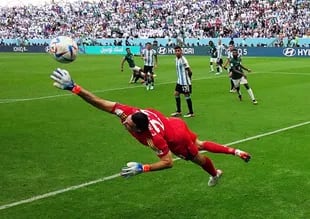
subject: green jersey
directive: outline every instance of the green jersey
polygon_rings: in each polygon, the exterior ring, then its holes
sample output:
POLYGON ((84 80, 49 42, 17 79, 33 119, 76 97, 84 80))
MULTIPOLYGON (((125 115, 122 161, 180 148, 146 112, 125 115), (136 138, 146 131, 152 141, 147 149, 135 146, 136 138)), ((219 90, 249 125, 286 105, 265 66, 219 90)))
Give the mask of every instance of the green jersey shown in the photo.
POLYGON ((124 58, 128 63, 130 68, 131 68, 135 67, 134 56, 132 53, 127 53, 124 57, 124 58))
POLYGON ((210 48, 210 52, 211 58, 217 58, 217 47, 216 49, 215 45, 211 45, 210 48))
POLYGON ((239 72, 243 72, 241 66, 241 59, 240 57, 234 58, 234 57, 230 59, 230 69, 232 73, 232 74, 231 78, 234 79, 240 79, 243 75, 233 70, 238 70, 239 72))

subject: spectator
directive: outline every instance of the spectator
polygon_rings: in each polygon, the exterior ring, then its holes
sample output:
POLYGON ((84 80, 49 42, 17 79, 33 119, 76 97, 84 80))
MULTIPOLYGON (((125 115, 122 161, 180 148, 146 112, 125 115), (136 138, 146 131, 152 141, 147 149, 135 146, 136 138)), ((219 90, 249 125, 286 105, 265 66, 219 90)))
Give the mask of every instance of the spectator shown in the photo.
POLYGON ((178 38, 178 44, 184 42, 184 38, 235 37, 245 38, 254 37, 277 37, 281 35, 285 37, 308 37, 310 30, 310 2, 305 0, 294 1, 290 0, 278 1, 262 0, 258 1, 242 0, 209 0, 163 1, 109 0, 98 1, 81 1, 69 2, 65 1, 54 4, 45 4, 38 6, 0 7, 0 33, 3 38, 8 39, 24 38, 31 39, 39 39, 50 38, 60 35, 69 35, 75 38, 80 38, 86 35, 92 39, 125 37, 154 38, 178 38))

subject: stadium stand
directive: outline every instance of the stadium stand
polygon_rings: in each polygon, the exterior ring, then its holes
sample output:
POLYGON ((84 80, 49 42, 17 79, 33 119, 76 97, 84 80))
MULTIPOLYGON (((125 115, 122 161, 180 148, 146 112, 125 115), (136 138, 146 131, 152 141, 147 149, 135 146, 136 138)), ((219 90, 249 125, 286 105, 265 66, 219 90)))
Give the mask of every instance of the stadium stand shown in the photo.
MULTIPOLYGON (((277 38, 270 43, 281 45, 283 38, 288 38, 290 43, 298 43, 298 39, 310 38, 310 1, 302 0, 286 0, 282 1, 266 0, 196 0, 178 1, 174 0, 168 1, 159 0, 155 1, 119 0, 104 0, 97 2, 84 1, 68 2, 64 1, 56 4, 46 4, 38 6, 31 5, 18 7, 0 7, 0 44, 16 44, 16 39, 25 44, 30 43, 45 44, 47 39, 60 35, 67 35, 79 39, 83 38, 85 42, 97 43, 91 39, 99 40, 111 38, 115 39, 120 38, 127 39, 129 45, 131 39, 135 38, 144 39, 151 38, 174 39, 197 39, 191 43, 199 44, 199 39, 214 37, 240 38, 244 39, 255 38, 277 38)), ((118 43, 109 41, 109 45, 118 43)))

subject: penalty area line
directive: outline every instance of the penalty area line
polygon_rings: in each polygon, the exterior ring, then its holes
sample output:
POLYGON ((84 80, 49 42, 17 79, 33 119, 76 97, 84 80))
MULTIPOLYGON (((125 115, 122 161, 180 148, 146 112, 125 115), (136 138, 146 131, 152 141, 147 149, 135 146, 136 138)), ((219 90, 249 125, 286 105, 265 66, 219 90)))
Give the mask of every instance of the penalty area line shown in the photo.
MULTIPOLYGON (((34 196, 30 198, 10 203, 6 204, 0 206, 0 210, 8 209, 9 208, 20 205, 33 202, 38 200, 45 199, 49 197, 51 197, 67 192, 75 190, 92 185, 100 183, 106 181, 111 180, 120 176, 120 173, 118 173, 113 175, 101 178, 95 180, 72 186, 62 189, 43 194, 42 195, 34 196)), ((272 135, 292 129, 310 124, 310 121, 305 121, 307 122, 304 122, 293 125, 283 128, 268 132, 260 134, 250 137, 224 144, 228 146, 249 141, 263 137, 269 136, 272 135)), ((181 159, 179 158, 175 158, 174 161, 179 160, 181 159)))

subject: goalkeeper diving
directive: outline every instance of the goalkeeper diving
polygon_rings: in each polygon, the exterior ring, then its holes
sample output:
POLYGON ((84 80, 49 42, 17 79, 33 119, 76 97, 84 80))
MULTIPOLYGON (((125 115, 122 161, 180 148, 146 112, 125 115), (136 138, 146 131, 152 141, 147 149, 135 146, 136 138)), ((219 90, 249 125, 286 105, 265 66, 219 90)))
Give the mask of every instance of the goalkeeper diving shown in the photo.
POLYGON ((216 185, 223 172, 223 171, 215 167, 212 161, 207 155, 199 153, 199 151, 206 151, 216 153, 230 154, 239 157, 247 163, 251 158, 250 154, 241 150, 226 146, 210 141, 203 141, 198 139, 196 134, 188 128, 187 124, 182 120, 178 118, 170 118, 165 116, 159 111, 150 108, 144 109, 115 102, 98 97, 89 91, 83 88, 72 80, 68 71, 61 69, 56 69, 50 76, 54 82, 54 86, 63 90, 67 90, 74 93, 88 103, 101 110, 115 115, 119 117, 123 126, 127 129, 129 133, 141 143, 154 151, 159 159, 157 162, 152 163, 130 162, 125 165, 121 170, 120 175, 126 178, 148 172, 161 170, 173 167, 173 161, 172 154, 189 161, 199 166, 210 175, 208 185, 212 186, 216 185))

